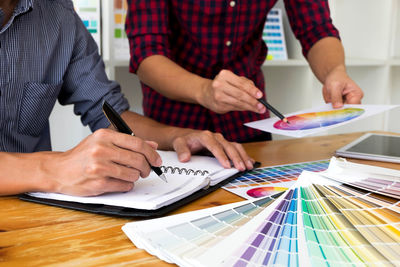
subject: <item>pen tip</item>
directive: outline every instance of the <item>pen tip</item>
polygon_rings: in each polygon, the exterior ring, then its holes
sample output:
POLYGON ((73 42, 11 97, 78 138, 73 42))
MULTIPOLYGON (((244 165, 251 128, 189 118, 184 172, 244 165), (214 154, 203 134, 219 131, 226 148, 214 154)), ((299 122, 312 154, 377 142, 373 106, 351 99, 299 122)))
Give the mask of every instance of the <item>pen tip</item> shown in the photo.
POLYGON ((283 118, 282 121, 288 124, 290 124, 290 122, 286 119, 288 118, 283 118))
POLYGON ((159 176, 164 182, 168 183, 167 179, 164 173, 159 176))

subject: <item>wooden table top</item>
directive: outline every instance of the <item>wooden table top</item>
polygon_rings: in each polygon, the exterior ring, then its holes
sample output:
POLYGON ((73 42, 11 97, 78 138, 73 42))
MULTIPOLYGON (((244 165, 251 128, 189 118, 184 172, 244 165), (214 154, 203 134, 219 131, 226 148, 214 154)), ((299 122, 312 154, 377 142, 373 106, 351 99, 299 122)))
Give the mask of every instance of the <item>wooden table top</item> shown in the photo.
MULTIPOLYGON (((42 266, 46 265, 79 266, 133 265, 138 266, 166 266, 170 265, 147 253, 143 250, 136 248, 123 232, 121 228, 125 223, 136 220, 131 218, 119 218, 93 214, 21 201, 14 196, 0 198, 0 265, 15 266, 42 266)), ((263 166, 268 166, 324 159, 328 159, 333 156, 335 150, 347 144, 362 135, 364 133, 353 133, 326 136, 253 143, 245 145, 247 152, 255 159, 261 162, 263 166)), ((244 199, 222 189, 218 190, 174 212, 178 213, 210 207, 240 201, 244 199)), ((350 161, 369 164, 396 169, 400 169, 400 164, 357 160, 350 161)))

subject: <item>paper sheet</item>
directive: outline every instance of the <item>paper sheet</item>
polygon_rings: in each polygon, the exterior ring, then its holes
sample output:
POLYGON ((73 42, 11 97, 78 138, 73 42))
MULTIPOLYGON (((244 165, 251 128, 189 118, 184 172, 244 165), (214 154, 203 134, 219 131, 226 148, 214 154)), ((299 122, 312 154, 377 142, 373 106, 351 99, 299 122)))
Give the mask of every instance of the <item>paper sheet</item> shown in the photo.
POLYGON ((243 125, 267 132, 294 137, 302 137, 322 132, 331 129, 366 118, 370 116, 378 114, 399 106, 397 105, 344 105, 344 107, 340 109, 333 109, 330 103, 320 106, 283 115, 289 120, 290 124, 285 123, 276 118, 277 117, 246 123, 243 125))

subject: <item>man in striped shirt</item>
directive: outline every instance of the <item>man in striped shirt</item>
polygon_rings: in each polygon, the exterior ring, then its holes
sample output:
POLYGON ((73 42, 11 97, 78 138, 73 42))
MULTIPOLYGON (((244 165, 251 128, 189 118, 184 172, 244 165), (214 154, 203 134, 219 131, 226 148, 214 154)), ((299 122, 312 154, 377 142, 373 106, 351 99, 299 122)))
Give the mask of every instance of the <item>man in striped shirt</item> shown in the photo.
POLYGON ((0 195, 13 194, 30 191, 58 192, 74 195, 96 195, 108 192, 131 190, 136 180, 150 174, 150 165, 159 166, 162 161, 154 149, 175 149, 181 161, 189 160, 191 154, 204 149, 210 150, 224 167, 230 167, 230 159, 239 170, 253 167, 253 161, 246 153, 241 145, 228 142, 219 134, 167 126, 129 111, 128 101, 123 97, 118 83, 108 80, 104 70, 104 64, 99 55, 97 46, 77 15, 70 0, 1 0, 0 5, 0 178, 0 195), (51 148, 48 119, 57 99, 62 105, 74 104, 74 113, 81 116, 82 123, 89 126, 94 133, 72 149, 65 152, 51 152, 51 148), (108 129, 109 124, 100 107, 105 99, 127 122, 138 137, 127 135, 108 129))

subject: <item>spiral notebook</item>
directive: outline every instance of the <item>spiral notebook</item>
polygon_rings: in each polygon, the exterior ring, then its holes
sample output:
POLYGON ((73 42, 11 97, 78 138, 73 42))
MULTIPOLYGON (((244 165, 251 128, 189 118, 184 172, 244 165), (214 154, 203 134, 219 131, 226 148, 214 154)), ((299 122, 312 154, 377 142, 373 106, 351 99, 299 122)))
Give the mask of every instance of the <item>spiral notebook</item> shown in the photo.
POLYGON ((163 181, 153 172, 146 178, 140 179, 136 182, 134 187, 131 191, 124 193, 110 193, 98 196, 90 197, 80 197, 54 193, 50 193, 34 192, 20 196, 20 199, 41 203, 104 214, 109 214, 125 216, 144 216, 161 215, 187 203, 210 192, 215 190, 243 173, 234 168, 226 169, 219 164, 216 158, 205 156, 193 155, 188 163, 183 163, 179 161, 175 152, 171 151, 158 151, 163 161, 161 168, 165 174, 168 181, 167 184, 163 181))

